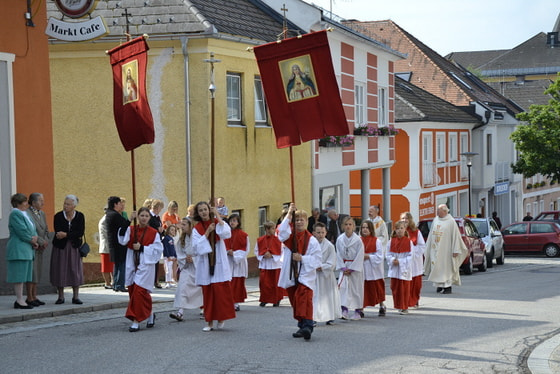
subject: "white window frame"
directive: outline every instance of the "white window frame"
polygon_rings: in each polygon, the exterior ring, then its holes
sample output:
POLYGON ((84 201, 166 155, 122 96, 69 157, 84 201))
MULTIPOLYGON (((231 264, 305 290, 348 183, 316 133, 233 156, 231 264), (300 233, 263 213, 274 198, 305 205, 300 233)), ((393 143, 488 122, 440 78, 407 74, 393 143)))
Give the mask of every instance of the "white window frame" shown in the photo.
POLYGON ((437 132, 436 135, 436 150, 435 148, 436 156, 436 161, 438 164, 445 163, 446 161, 446 134, 443 132, 437 132))
POLYGON ((456 162, 458 161, 457 142, 457 133, 453 132, 449 133, 449 162, 456 162))
MULTIPOLYGON (((459 154, 470 151, 469 150, 469 134, 461 131, 460 136, 460 143, 459 154)), ((467 177, 468 171, 466 165, 466 163, 461 163, 460 174, 461 179, 466 179, 467 177)))
POLYGON ((254 118, 256 126, 264 126, 268 127, 269 125, 268 117, 267 106, 261 79, 260 75, 254 75, 254 99, 255 103, 254 108, 254 118))
POLYGON ((227 117, 228 125, 242 125, 242 120, 243 116, 242 109, 242 75, 239 73, 227 72, 226 77, 226 87, 227 113, 227 117))
POLYGON ((492 165, 493 161, 493 155, 492 150, 493 152, 493 146, 492 141, 493 143, 493 138, 491 133, 487 133, 489 134, 486 134, 486 164, 488 165, 492 165))
POLYGON ((258 225, 259 237, 264 235, 266 234, 264 226, 265 223, 268 219, 268 208, 267 206, 263 206, 258 208, 258 225))
POLYGON ((423 185, 430 185, 434 184, 435 180, 435 171, 433 155, 433 132, 422 132, 422 161, 423 169, 422 181, 423 185))
POLYGON ((354 102, 355 110, 355 125, 358 126, 367 123, 366 109, 365 100, 365 85, 362 83, 355 83, 354 99, 355 103, 354 102))
POLYGON ((379 108, 378 113, 378 126, 381 127, 388 126, 388 93, 387 95, 388 89, 385 87, 378 87, 378 104, 379 108))
POLYGON ((13 72, 13 64, 15 60, 16 54, 0 52, 0 134, 2 146, 0 149, 0 223, 0 239, 9 237, 8 222, 2 222, 8 217, 11 210, 11 206, 5 203, 10 201, 10 196, 16 192, 16 175, 15 132, 14 99, 13 72))

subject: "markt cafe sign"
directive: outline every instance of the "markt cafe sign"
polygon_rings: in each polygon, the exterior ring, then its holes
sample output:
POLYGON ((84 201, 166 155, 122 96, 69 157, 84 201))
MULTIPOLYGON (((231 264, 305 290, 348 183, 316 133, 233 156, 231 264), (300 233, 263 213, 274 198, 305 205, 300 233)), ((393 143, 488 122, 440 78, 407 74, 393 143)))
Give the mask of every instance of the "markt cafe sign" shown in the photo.
MULTIPOLYGON (((81 22, 67 22, 50 16, 45 33, 49 36, 61 40, 75 42, 96 39, 108 33, 107 27, 102 17, 98 16, 81 22)), ((97 0, 53 0, 63 15, 72 19, 79 19, 91 13, 95 8, 97 0)))

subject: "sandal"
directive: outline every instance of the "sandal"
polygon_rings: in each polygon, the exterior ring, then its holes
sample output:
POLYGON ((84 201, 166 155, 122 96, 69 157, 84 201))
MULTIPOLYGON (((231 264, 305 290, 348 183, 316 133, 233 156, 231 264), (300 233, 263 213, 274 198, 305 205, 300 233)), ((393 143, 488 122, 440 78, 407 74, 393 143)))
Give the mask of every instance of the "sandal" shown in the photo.
POLYGON ((171 313, 170 312, 169 317, 178 321, 183 321, 183 316, 182 314, 177 312, 178 313, 171 313))

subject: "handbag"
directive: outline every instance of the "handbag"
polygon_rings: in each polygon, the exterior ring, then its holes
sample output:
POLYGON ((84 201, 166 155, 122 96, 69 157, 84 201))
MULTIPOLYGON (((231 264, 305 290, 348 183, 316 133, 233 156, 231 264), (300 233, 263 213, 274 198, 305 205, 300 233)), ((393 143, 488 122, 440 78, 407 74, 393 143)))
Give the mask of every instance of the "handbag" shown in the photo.
POLYGON ((90 251, 90 247, 86 240, 85 241, 85 237, 84 236, 84 241, 82 245, 79 248, 79 252, 81 257, 87 257, 87 256, 90 251))

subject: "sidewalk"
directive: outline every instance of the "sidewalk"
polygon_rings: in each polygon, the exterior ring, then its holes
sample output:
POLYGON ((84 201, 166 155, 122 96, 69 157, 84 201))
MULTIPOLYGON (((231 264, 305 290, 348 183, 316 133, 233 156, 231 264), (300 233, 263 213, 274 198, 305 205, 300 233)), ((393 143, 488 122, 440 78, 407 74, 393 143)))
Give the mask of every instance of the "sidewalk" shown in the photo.
MULTIPOLYGON (((55 302, 58 298, 56 293, 43 295, 39 295, 39 299, 47 304, 31 309, 14 309, 15 295, 0 295, 0 324, 18 322, 34 319, 59 316, 78 313, 82 313, 105 310, 109 309, 126 308, 128 303, 128 293, 104 289, 102 286, 84 286, 80 288, 80 300, 84 303, 81 305, 76 305, 72 304, 72 291, 70 287, 65 289, 65 304, 56 305, 55 302)), ((176 288, 162 289, 153 289, 152 296, 153 303, 158 303, 173 302, 176 288)), ((259 292, 258 283, 258 278, 247 278, 246 282, 246 286, 248 294, 259 292)))
MULTIPOLYGON (((80 288, 80 298, 83 302, 82 306, 71 304, 72 295, 71 288, 67 288, 65 293, 66 303, 59 305, 54 304, 57 299, 57 294, 38 295, 47 305, 34 308, 30 310, 14 309, 15 296, 11 295, 5 296, 0 296, 0 324, 18 322, 41 318, 54 317, 78 313, 82 313, 112 309, 126 308, 128 303, 128 293, 109 291, 101 286, 85 286, 80 288)), ((545 341, 535 348, 528 359, 528 366, 532 374, 551 374, 560 372, 560 333, 545 341)), ((173 303, 176 288, 169 289, 154 289, 152 295, 153 303, 173 303)), ((254 295, 258 293, 258 278, 247 278, 246 283, 247 292, 254 295)))

